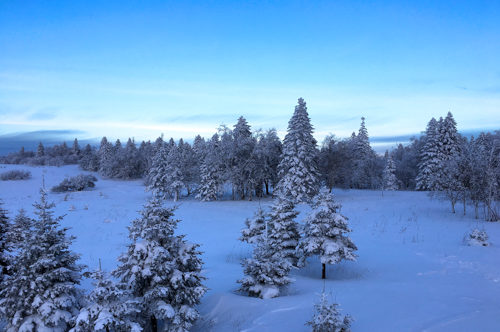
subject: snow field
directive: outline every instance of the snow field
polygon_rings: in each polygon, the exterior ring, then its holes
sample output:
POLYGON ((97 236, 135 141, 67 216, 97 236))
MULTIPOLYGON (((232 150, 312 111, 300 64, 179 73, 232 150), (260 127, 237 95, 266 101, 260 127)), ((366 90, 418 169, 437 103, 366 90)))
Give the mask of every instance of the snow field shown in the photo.
MULTIPOLYGON (((321 266, 318 259, 312 257, 305 268, 292 271, 291 277, 295 280, 282 297, 266 300, 248 297, 236 292, 239 286, 235 281, 243 277, 240 259, 251 256, 251 246, 238 240, 246 218, 252 217, 259 205, 268 210, 273 200, 202 202, 192 199, 183 199, 176 203, 179 207, 175 216, 182 220, 177 233, 185 234, 188 240, 201 244, 207 286, 209 290, 198 309, 202 316, 193 331, 309 331, 309 327, 303 324, 312 318, 313 307, 323 289, 330 294, 330 300, 339 303, 343 314, 350 313, 354 319, 352 331, 500 331, 500 224, 473 219, 473 210, 465 216, 451 214, 447 202, 431 201, 424 192, 386 192, 354 190, 334 190, 336 197, 343 205, 341 212, 349 218, 349 225, 354 231, 349 235, 358 247, 358 260, 327 267, 327 281, 321 280, 321 266), (491 247, 466 246, 463 242, 464 235, 476 227, 487 231, 491 247)), ((62 226, 72 227, 69 233, 77 237, 72 249, 81 255, 81 262, 91 269, 96 269, 100 258, 104 270, 113 270, 117 264, 117 257, 123 252, 129 240, 127 227, 149 197, 141 181, 104 180, 96 174, 99 180, 93 190, 66 194, 49 194, 49 200, 56 203, 56 215, 66 214, 62 226)), ((30 216, 33 211, 31 204, 38 199, 43 175, 47 189, 60 183, 65 177, 85 173, 76 166, 52 167, 32 167, 13 165, 0 165, 0 172, 12 169, 29 169, 32 173, 32 179, 23 181, 0 181, 0 197, 12 218, 23 207, 30 216)), ((299 204, 299 221, 303 220, 310 207, 299 204)), ((89 289, 91 281, 84 281, 82 287, 89 289)), ((166 205, 175 205, 171 200, 166 205)))

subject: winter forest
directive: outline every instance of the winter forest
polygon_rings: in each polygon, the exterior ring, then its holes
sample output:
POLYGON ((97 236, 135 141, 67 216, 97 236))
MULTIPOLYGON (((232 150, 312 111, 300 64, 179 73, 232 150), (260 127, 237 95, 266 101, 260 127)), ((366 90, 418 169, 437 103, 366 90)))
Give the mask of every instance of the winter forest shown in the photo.
POLYGON ((196 136, 191 144, 184 140, 164 139, 163 135, 154 141, 143 141, 139 144, 130 138, 124 146, 118 138, 114 144, 103 137, 99 146, 80 146, 76 138, 69 147, 66 142, 47 148, 40 142, 36 151, 25 151, 23 147, 19 152, 0 157, 0 162, 4 164, 44 165, 55 166, 78 164, 82 170, 96 172, 104 178, 115 179, 143 179, 146 186, 157 196, 175 201, 191 196, 203 201, 227 199, 224 195, 229 187, 232 200, 250 200, 276 194, 280 189, 293 196, 295 201, 306 201, 318 193, 321 186, 329 188, 392 190, 417 190, 430 191, 432 195, 450 201, 453 214, 457 203, 463 205, 463 213, 469 207, 474 209, 476 218, 483 218, 489 221, 497 221, 500 217, 496 203, 499 198, 500 131, 482 133, 477 137, 464 137, 457 131, 457 124, 450 112, 444 117, 432 118, 421 136, 412 138, 410 145, 399 144, 395 149, 378 156, 370 146, 368 131, 363 117, 358 131, 346 139, 340 139, 332 135, 326 136, 321 144, 315 141, 305 101, 300 99, 288 126, 288 133, 282 143, 274 129, 252 131, 251 127, 243 116, 239 117, 232 129, 222 124, 211 138, 196 136))
MULTIPOLYGON (((415 191, 430 197, 418 196, 420 200, 429 200, 444 213, 463 217, 469 213, 476 226, 463 238, 467 244, 482 247, 490 245, 483 223, 496 226, 500 216, 500 130, 470 138, 460 135, 452 114, 430 120, 424 133, 410 143, 379 155, 371 148, 365 118, 361 118, 360 129, 345 140, 329 135, 319 145, 313 135, 314 130, 305 101, 300 98, 290 119, 286 135, 282 141, 274 129, 254 131, 242 115, 232 128, 223 125, 210 139, 196 136, 191 144, 183 140, 165 140, 162 135, 154 142, 136 142, 130 138, 124 146, 118 139, 114 144, 103 137, 99 146, 80 146, 76 138, 72 145, 45 146, 41 141, 36 152, 22 150, 2 157, 3 168, 18 166, 3 173, 2 188, 15 188, 16 184, 31 178, 31 172, 51 165, 55 171, 75 164, 78 175, 65 178, 58 186, 48 187, 49 176, 37 179, 39 194, 33 207, 3 204, 0 211, 0 305, 1 325, 7 331, 169 331, 243 330, 246 322, 228 320, 233 325, 225 325, 207 313, 217 309, 203 302, 210 278, 205 274, 203 256, 212 247, 190 241, 190 234, 178 233, 183 222, 175 215, 187 204, 196 210, 214 201, 211 206, 221 212, 233 201, 252 201, 253 208, 244 207, 230 222, 241 229, 237 238, 246 249, 238 254, 237 264, 241 264, 240 277, 229 282, 232 296, 256 298, 263 303, 274 299, 291 297, 290 288, 304 270, 319 280, 339 279, 338 265, 348 276, 358 258, 362 259, 350 220, 338 197, 346 198, 346 193, 377 195, 377 199, 391 199, 399 191, 407 195, 415 191), (79 261, 80 254, 72 250, 80 235, 71 231, 73 225, 62 224, 66 216, 56 211, 54 200, 66 204, 80 194, 98 192, 101 180, 127 187, 127 182, 135 183, 146 190, 142 208, 133 220, 124 220, 129 236, 112 270, 103 269, 100 261, 108 254, 100 252, 97 265, 86 266, 79 261)), ((363 330, 367 325, 356 328, 356 307, 345 314, 323 284, 321 293, 309 307, 309 320, 280 330, 347 331, 363 330)), ((197 227, 204 222, 202 214, 190 221, 197 227)), ((423 242, 417 230, 411 239, 412 244, 423 242)), ((415 225, 401 225, 400 235, 415 225)), ((209 284, 228 283, 227 277, 209 284)), ((91 200, 82 210, 90 211, 91 200)), ((78 210, 73 202, 68 211, 78 210)), ((343 283, 332 287, 338 292, 343 283)), ((260 326, 267 331, 273 324, 260 326)))

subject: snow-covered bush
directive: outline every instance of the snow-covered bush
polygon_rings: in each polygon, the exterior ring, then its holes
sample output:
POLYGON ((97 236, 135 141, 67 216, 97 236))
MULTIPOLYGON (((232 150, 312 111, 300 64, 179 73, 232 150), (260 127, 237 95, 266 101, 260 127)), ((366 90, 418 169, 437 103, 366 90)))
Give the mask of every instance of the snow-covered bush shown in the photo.
POLYGON ((242 263, 246 277, 237 281, 241 286, 240 290, 247 293, 251 296, 259 297, 263 299, 273 298, 279 296, 281 287, 289 284, 292 280, 288 276, 292 266, 288 259, 283 255, 281 251, 277 251, 271 247, 268 241, 263 237, 258 237, 258 243, 254 250, 252 258, 245 259, 242 263))
POLYGON ((252 219, 246 219, 245 224, 246 228, 241 230, 242 235, 240 238, 241 241, 246 242, 251 244, 259 242, 257 238, 262 236, 266 228, 266 220, 267 216, 261 208, 259 208, 252 219))
POLYGON ((23 180, 30 179, 31 177, 31 172, 22 170, 12 170, 10 171, 4 172, 0 174, 0 179, 4 181, 11 180, 23 180))
POLYGON ((320 302, 315 305, 315 312, 311 321, 309 321, 305 324, 311 326, 313 332, 349 332, 351 331, 350 327, 353 320, 349 314, 343 317, 341 315, 338 308, 338 304, 335 303, 329 304, 326 294, 322 293, 320 302))
POLYGON ((487 235, 486 231, 475 228, 470 233, 466 235, 466 241, 467 245, 472 246, 489 246, 488 237, 488 233, 487 235))
POLYGON ((86 189, 95 187, 95 183, 98 179, 92 175, 81 174, 74 177, 64 179, 58 186, 54 186, 51 190, 53 192, 59 192, 78 191, 82 191, 86 189))
POLYGON ((112 331, 130 331, 137 332, 142 330, 138 322, 138 314, 140 311, 139 301, 133 299, 127 290, 120 287, 107 277, 105 273, 99 270, 90 274, 95 281, 94 285, 95 287, 87 297, 88 305, 81 309, 76 319, 74 328, 70 332, 102 331, 103 332, 112 331))

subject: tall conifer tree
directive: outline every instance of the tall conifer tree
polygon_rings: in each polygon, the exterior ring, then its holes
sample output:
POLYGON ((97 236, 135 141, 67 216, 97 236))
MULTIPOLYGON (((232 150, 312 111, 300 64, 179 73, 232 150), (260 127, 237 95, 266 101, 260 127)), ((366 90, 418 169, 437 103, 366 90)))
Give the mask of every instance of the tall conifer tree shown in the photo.
POLYGON ((318 193, 320 184, 320 177, 317 165, 317 152, 316 145, 317 143, 312 134, 313 130, 307 110, 306 103, 303 98, 299 98, 295 111, 288 124, 288 130, 283 143, 283 150, 280 164, 279 165, 279 174, 280 180, 277 186, 279 191, 278 195, 287 196, 295 202, 309 201, 312 197, 318 193))

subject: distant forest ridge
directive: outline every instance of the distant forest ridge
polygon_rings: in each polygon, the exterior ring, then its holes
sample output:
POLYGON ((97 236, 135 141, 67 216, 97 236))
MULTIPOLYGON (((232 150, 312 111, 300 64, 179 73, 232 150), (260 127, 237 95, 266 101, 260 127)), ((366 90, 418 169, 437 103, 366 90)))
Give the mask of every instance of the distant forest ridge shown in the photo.
MULTIPOLYGON (((36 151, 38 145, 41 141, 47 148, 65 142, 70 145, 76 137, 82 146, 89 144, 93 146, 98 146, 102 137, 80 139, 87 133, 77 130, 42 130, 40 131, 23 132, 7 134, 0 134, 0 156, 4 156, 10 153, 19 151, 23 147, 28 151, 36 151)), ((416 133, 414 134, 392 136, 374 136, 369 138, 372 147, 378 154, 394 148, 400 143, 404 145, 409 144, 412 137, 419 138, 423 133, 416 133)), ((481 132, 492 131, 491 129, 478 129, 474 130, 459 131, 460 134, 466 137, 472 136, 477 137, 481 132)), ((123 137, 110 137, 109 140, 114 140, 119 139, 125 142, 128 137, 132 137, 133 135, 124 134, 123 137)), ((195 136, 183 138, 187 142, 192 143, 195 136)), ((157 137, 152 137, 150 141, 154 141, 157 137)), ((135 144, 140 144, 141 140, 137 140, 135 144)), ((167 132, 164 137, 169 137, 167 132)), ((322 138, 319 142, 321 145, 322 138)))

